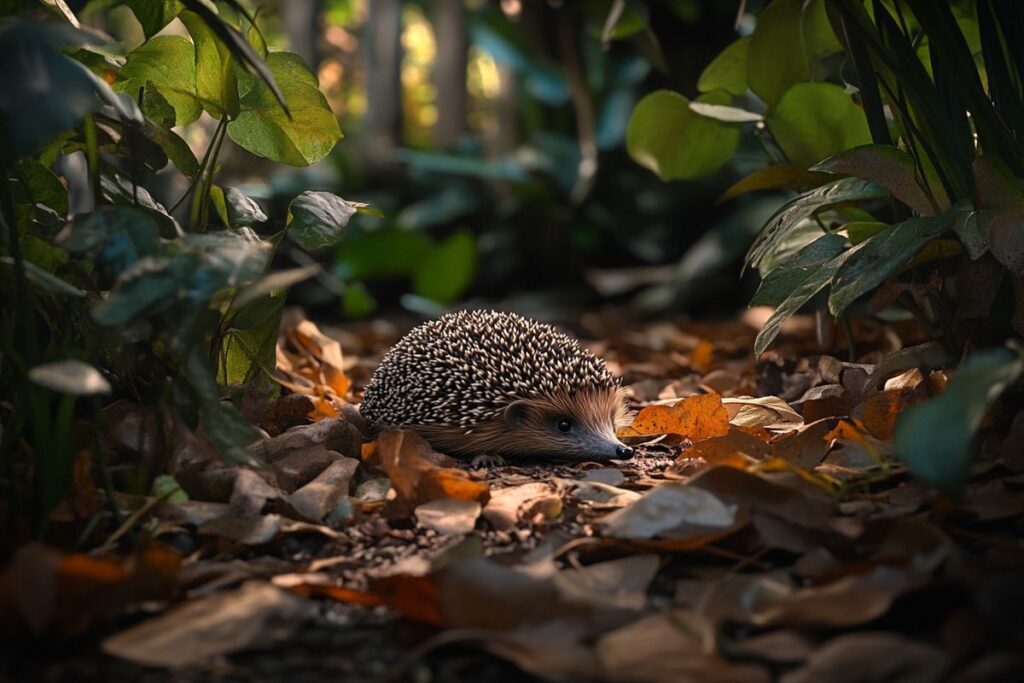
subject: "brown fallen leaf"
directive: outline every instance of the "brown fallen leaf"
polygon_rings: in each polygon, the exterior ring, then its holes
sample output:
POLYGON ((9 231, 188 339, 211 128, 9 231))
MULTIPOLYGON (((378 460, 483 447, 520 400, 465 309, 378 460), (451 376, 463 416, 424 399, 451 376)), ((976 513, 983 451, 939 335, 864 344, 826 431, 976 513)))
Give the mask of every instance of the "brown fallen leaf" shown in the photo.
POLYGON ((252 581, 233 591, 216 594, 184 603, 165 613, 105 639, 102 644, 102 650, 108 654, 148 666, 176 668, 198 664, 215 656, 273 644, 287 638, 303 623, 313 615, 315 608, 313 604, 289 592, 265 582, 252 581))
POLYGON ((544 500, 550 501, 544 507, 548 509, 552 508, 551 502, 555 502, 560 513, 561 497, 557 487, 553 484, 541 482, 532 482, 523 485, 503 488, 491 491, 491 496, 483 510, 483 517, 497 530, 503 531, 513 528, 527 511, 536 509, 536 502, 544 500))
POLYGON ((430 454, 436 453, 422 437, 412 431, 386 431, 379 436, 377 454, 382 467, 389 477, 397 495, 397 505, 396 514, 401 514, 422 503, 439 498, 448 498, 486 503, 490 495, 488 484, 473 479, 463 470, 435 466, 428 461, 430 454))
POLYGON ((903 683, 932 683, 943 679, 949 662, 946 654, 938 648, 894 633, 874 632, 846 634, 830 641, 813 653, 804 667, 781 676, 782 683, 817 683, 824 680, 833 683, 859 683, 863 681, 899 681, 903 683))
POLYGON ((686 398, 671 406, 647 406, 638 413, 631 426, 617 430, 618 436, 647 436, 665 434, 672 434, 689 439, 694 442, 713 437, 726 435, 729 430, 729 417, 720 397, 716 394, 705 394, 686 398))
POLYGON ((461 500, 446 498, 440 498, 422 504, 416 507, 414 511, 417 522, 424 527, 431 529, 443 535, 463 535, 472 531, 481 512, 481 504, 474 500, 461 500))
POLYGON ((755 397, 738 397, 721 399, 729 415, 731 424, 740 427, 763 427, 769 429, 792 429, 803 424, 804 418, 797 412, 784 400, 775 396, 755 397))
POLYGON ((767 669, 756 665, 731 663, 714 653, 714 627, 700 615, 688 610, 675 610, 668 613, 648 617, 622 627, 601 637, 595 647, 597 655, 607 680, 641 683, 766 683, 771 680, 767 669))
POLYGON ((82 554, 63 555, 55 549, 41 544, 31 544, 21 548, 0 578, 0 623, 9 631, 20 631, 22 622, 35 634, 54 632, 65 635, 77 635, 86 631, 95 621, 109 617, 139 601, 169 598, 177 592, 177 577, 182 561, 181 554, 158 544, 150 544, 127 556, 94 556, 82 554))

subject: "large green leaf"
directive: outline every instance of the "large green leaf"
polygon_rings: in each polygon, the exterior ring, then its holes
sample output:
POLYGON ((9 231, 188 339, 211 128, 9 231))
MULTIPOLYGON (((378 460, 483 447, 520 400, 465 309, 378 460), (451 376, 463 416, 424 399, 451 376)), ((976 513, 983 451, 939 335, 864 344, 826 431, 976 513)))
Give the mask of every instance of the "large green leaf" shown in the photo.
POLYGON ((936 217, 912 218, 879 233, 860 244, 856 254, 846 262, 834 281, 829 300, 829 307, 834 316, 840 316, 848 306, 861 296, 875 289, 904 265, 932 239, 953 228, 954 222, 961 210, 955 208, 936 217))
POLYGON ((767 189, 781 189, 803 191, 829 183, 833 180, 831 174, 812 171, 802 167, 791 164, 776 164, 758 170, 736 182, 720 196, 717 203, 723 203, 748 192, 767 189))
POLYGON ((195 83, 196 92, 206 110, 214 117, 233 119, 238 116, 240 110, 236 63, 228 46, 224 44, 206 22, 198 15, 190 11, 180 13, 180 18, 188 29, 194 43, 195 83))
MULTIPOLYGON (((701 115, 690 109, 690 100, 677 93, 661 89, 643 98, 634 109, 627 128, 627 149, 635 161, 658 174, 664 180, 691 180, 706 177, 719 169, 730 159, 738 144, 740 132, 738 128, 701 115)), ((701 96, 697 101, 713 104, 727 104, 730 98, 725 93, 717 92, 701 96)))
POLYGON ((241 101, 242 110, 239 116, 228 125, 228 133, 236 143, 253 153, 279 162, 297 166, 308 166, 326 157, 342 135, 336 119, 319 88, 315 77, 309 71, 299 56, 291 53, 277 52, 268 56, 267 63, 274 78, 280 85, 291 113, 291 118, 281 108, 274 94, 266 84, 254 79, 241 101))
POLYGON ((472 235, 464 230, 454 234, 442 243, 437 245, 425 255, 415 273, 413 287, 415 293, 441 303, 449 303, 459 297, 471 283, 476 266, 476 246, 472 235))
POLYGON ((352 216, 364 205, 346 200, 329 192, 305 191, 289 204, 287 223, 288 234, 305 249, 312 251, 336 244, 343 236, 347 225, 352 216))
POLYGON ((837 234, 825 234, 800 250, 795 259, 776 268, 763 279, 750 302, 749 306, 777 306, 794 292, 801 283, 805 280, 810 269, 836 257, 846 245, 846 240, 837 234))
POLYGON ((797 165, 810 166, 838 152, 871 142, 871 136, 863 112, 840 86, 827 83, 796 83, 785 92, 767 119, 767 126, 775 140, 791 162, 797 165))
POLYGON ((197 55, 194 44, 182 35, 155 36, 127 54, 121 74, 124 79, 115 84, 115 90, 127 93, 134 98, 151 81, 174 109, 176 125, 185 125, 197 119, 203 107, 197 91, 196 66, 197 55))
POLYGON ((747 91, 747 61, 750 42, 749 36, 737 40, 721 51, 709 65, 703 70, 697 84, 699 92, 711 92, 717 90, 723 90, 733 95, 741 95, 747 91))
POLYGON ((894 437, 894 452, 919 479, 945 493, 956 494, 961 490, 970 470, 971 443, 989 407, 1007 387, 1018 379, 1024 370, 1024 364, 1018 352, 1006 349, 991 349, 973 355, 961 365, 943 394, 926 402, 908 408, 898 417, 894 437))
POLYGON ((770 110, 793 84, 810 80, 810 67, 804 50, 801 26, 803 0, 775 0, 764 8, 758 17, 758 23, 750 43, 747 62, 747 77, 750 87, 768 106, 770 110))
POLYGON ((384 277, 406 276, 414 273, 424 254, 429 253, 435 245, 423 232, 388 228, 371 232, 341 244, 337 252, 334 274, 345 281, 384 277))
POLYGON ((780 208, 767 222, 748 252, 746 259, 747 264, 754 267, 759 267, 801 222, 823 208, 869 199, 884 197, 888 194, 883 188, 871 182, 853 178, 844 178, 817 188, 801 195, 780 208))
POLYGON ((284 291, 280 290, 275 293, 253 299, 237 309, 232 317, 230 325, 223 342, 221 361, 218 368, 218 378, 222 384, 231 385, 247 382, 261 370, 272 371, 275 366, 277 336, 284 302, 284 291))
POLYGON ((814 166, 811 170, 845 174, 871 181, 885 188, 897 199, 901 201, 919 214, 925 216, 934 215, 938 208, 919 183, 913 159, 905 152, 893 146, 869 144, 842 151, 814 166))

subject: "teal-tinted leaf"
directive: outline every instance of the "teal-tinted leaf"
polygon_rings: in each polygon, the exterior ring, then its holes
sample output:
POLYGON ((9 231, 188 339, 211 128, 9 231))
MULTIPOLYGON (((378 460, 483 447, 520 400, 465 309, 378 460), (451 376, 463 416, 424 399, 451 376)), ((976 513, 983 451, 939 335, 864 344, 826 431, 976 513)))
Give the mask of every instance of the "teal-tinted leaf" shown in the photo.
POLYGON ((0 23, 0 103, 0 157, 9 155, 15 158, 39 149, 66 130, 75 126, 99 105, 92 73, 84 66, 59 52, 59 48, 99 41, 94 35, 57 22, 41 22, 16 19, 0 23))
POLYGON ((695 101, 688 104, 691 110, 703 116, 727 123, 749 123, 758 122, 763 120, 763 116, 757 113, 730 106, 695 101))
POLYGON ((153 254, 160 248, 159 226, 149 213, 130 207, 107 206, 93 212, 77 214, 64 230, 58 235, 57 244, 73 253, 94 252, 98 262, 112 267, 115 272, 120 272, 145 256, 153 254))
POLYGON ((64 360, 36 366, 29 370, 28 377, 34 383, 60 393, 78 396, 86 396, 111 393, 111 386, 104 376, 93 366, 78 360, 64 360))
POLYGON ((794 84, 809 80, 810 69, 807 57, 802 47, 803 43, 801 24, 803 0, 776 0, 766 6, 759 15, 757 25, 749 46, 747 64, 747 78, 751 89, 772 109, 786 91, 794 84))
POLYGON ((238 83, 236 75, 235 62, 230 49, 220 40, 208 24, 198 15, 190 11, 183 11, 179 17, 188 29, 194 43, 195 83, 196 93, 201 101, 203 108, 216 118, 233 119, 238 116, 240 109, 238 83))
POLYGON ((893 146, 869 144, 842 151, 814 166, 811 170, 850 175, 871 181, 887 189, 897 199, 901 201, 919 214, 924 216, 935 215, 937 208, 918 182, 915 165, 912 158, 905 152, 893 146))
MULTIPOLYGON (((196 72, 196 47, 184 36, 169 35, 154 37, 128 53, 122 72, 123 79, 114 85, 115 89, 134 97, 151 82, 156 86, 160 93, 174 109, 176 116, 175 125, 185 125, 197 119, 203 107, 197 91, 196 72)), ((142 103, 145 110, 145 98, 142 103)))
POLYGON ((474 239, 469 232, 457 232, 427 253, 416 270, 413 283, 413 289, 416 294, 441 303, 449 303, 459 297, 471 283, 476 265, 476 249, 474 239))
POLYGON ((133 186, 130 180, 119 175, 101 174, 101 189, 106 200, 114 205, 137 208, 147 213, 160 227, 162 237, 171 238, 184 233, 177 222, 167 211, 165 207, 154 199, 150 193, 143 187, 139 185, 133 186))
POLYGON ((183 6, 179 0, 123 0, 124 4, 130 8, 142 26, 145 37, 151 39, 176 17, 183 10, 183 6))
POLYGON ((765 225, 747 254, 746 263, 757 268, 775 250, 778 245, 786 240, 788 233, 816 212, 824 208, 869 199, 884 197, 888 194, 883 188, 870 182, 854 178, 846 178, 827 184, 801 195, 780 208, 765 225))
POLYGON ((710 92, 718 90, 723 90, 733 95, 741 95, 747 91, 747 65, 750 37, 744 37, 732 43, 716 56, 714 60, 704 69, 697 83, 697 87, 700 92, 710 92))
MULTIPOLYGON (((629 121, 627 132, 627 149, 635 161, 658 174, 663 180, 693 180, 711 175, 729 160, 739 141, 739 130, 735 127, 700 115, 690 109, 688 99, 672 91, 661 90, 648 95, 638 103, 629 121)), ((697 100, 712 104, 723 104, 730 98, 722 93, 710 93, 697 100)))
POLYGON ((290 202, 286 226, 290 236, 304 248, 311 251, 334 245, 343 237, 347 224, 357 210, 359 203, 351 202, 331 193, 326 192, 306 191, 290 202))
POLYGON ((1024 367, 1020 353, 1006 349, 992 349, 974 354, 959 368, 943 394, 926 402, 906 409, 898 418, 894 436, 895 455, 906 464, 912 473, 926 483, 948 494, 958 494, 968 477, 971 457, 971 443, 989 407, 1007 387, 1020 377, 1024 367))
MULTIPOLYGON (((29 282, 53 294, 75 298, 84 298, 86 293, 46 270, 29 261, 22 261, 26 277, 29 282)), ((0 257, 0 262, 13 269, 15 261, 11 256, 0 257)))
POLYGON ((498 11, 478 10, 468 15, 469 31, 472 43, 489 53, 497 63, 507 67, 523 77, 528 93, 546 104, 558 106, 566 103, 570 98, 568 85, 562 71, 558 65, 531 51, 529 42, 523 34, 521 28, 510 22, 498 11))
POLYGON ((855 255, 848 260, 837 275, 830 294, 829 305, 831 312, 838 317, 859 297, 875 289, 905 264, 932 239, 951 229, 958 210, 950 210, 936 217, 913 218, 895 225, 860 244, 855 255))
MULTIPOLYGON (((795 268, 784 276, 787 282, 793 286, 790 294, 784 298, 759 332, 755 340, 755 358, 762 354, 777 336, 786 321, 832 281, 837 272, 848 259, 855 254, 860 247, 855 247, 828 260, 812 265, 795 268)), ((782 268, 777 268, 770 277, 782 268)))
POLYGON ((750 302, 749 306, 777 306, 797 289, 807 277, 810 270, 836 257, 843 249, 847 242, 841 236, 834 234, 824 234, 816 240, 804 247, 792 261, 776 268, 763 279, 757 291, 750 302))
POLYGON ((253 224, 265 222, 268 218, 258 203, 235 188, 227 188, 224 192, 224 196, 227 214, 230 227, 252 226, 253 224))
POLYGON ((189 383, 200 409, 203 432, 225 461, 232 463, 259 466, 260 462, 245 448, 259 439, 259 434, 232 405, 222 401, 220 390, 212 373, 198 352, 194 351, 187 356, 185 367, 189 383))
POLYGON ((268 56, 267 63, 274 77, 280 84, 291 113, 291 118, 281 108, 271 90, 262 82, 254 82, 241 101, 242 110, 240 115, 228 125, 228 133, 234 141, 254 154, 295 166, 308 166, 324 158, 332 149, 342 135, 335 117, 318 87, 316 80, 298 55, 277 51, 268 56))
POLYGON ((840 86, 827 83, 797 83, 785 91, 767 120, 768 128, 777 143, 792 163, 803 166, 810 166, 838 152, 871 142, 871 136, 863 112, 840 86))
POLYGON ((297 268, 271 273, 262 278, 238 292, 232 303, 232 310, 239 308, 258 298, 284 291, 294 285, 313 277, 322 272, 322 267, 317 263, 297 268))

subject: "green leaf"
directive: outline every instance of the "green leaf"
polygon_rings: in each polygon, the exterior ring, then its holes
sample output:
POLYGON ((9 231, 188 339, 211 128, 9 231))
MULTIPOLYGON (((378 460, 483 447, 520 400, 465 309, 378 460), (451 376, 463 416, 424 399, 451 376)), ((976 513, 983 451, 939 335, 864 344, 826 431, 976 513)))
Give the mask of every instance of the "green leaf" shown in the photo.
POLYGON ((822 186, 797 197, 779 209, 767 222, 748 252, 746 259, 748 265, 757 267, 772 254, 779 245, 785 243, 789 233, 803 221, 821 209, 867 199, 874 199, 887 196, 887 192, 881 187, 870 182, 854 178, 845 178, 822 186))
POLYGON ((222 401, 220 390, 206 363, 197 351, 191 351, 185 361, 186 375, 200 407, 203 432, 225 461, 232 463, 260 466, 260 462, 245 448, 259 439, 259 434, 232 405, 222 401))
POLYGON ((700 75, 697 85, 698 90, 703 93, 718 90, 723 90, 733 95, 743 95, 747 89, 747 64, 750 41, 749 36, 737 40, 729 45, 712 60, 700 75))
POLYGON ((913 218, 895 225, 858 245, 855 256, 849 259, 837 275, 830 294, 829 305, 831 312, 838 317, 859 297, 875 289, 905 264, 932 239, 953 228, 955 216, 961 209, 947 211, 936 217, 913 218))
MULTIPOLYGON (((855 247, 832 258, 813 265, 796 267, 778 277, 792 287, 790 294, 784 298, 757 335, 754 349, 755 357, 759 357, 775 339, 786 321, 832 281, 836 273, 849 258, 854 255, 860 247, 855 247)), ((770 274, 769 278, 783 268, 779 267, 770 274)))
POLYGON ((743 194, 757 190, 776 189, 804 191, 833 181, 831 174, 811 171, 804 168, 790 164, 776 164, 758 170, 736 182, 719 198, 717 203, 723 203, 743 194))
POLYGON ((258 203, 235 188, 227 188, 224 192, 224 196, 228 219, 228 225, 233 228, 245 226, 251 226, 256 223, 266 222, 268 218, 258 203))
POLYGON ((268 56, 267 63, 276 81, 280 84, 291 113, 291 119, 279 105, 272 91, 262 82, 255 81, 241 100, 242 111, 240 115, 228 125, 228 133, 235 142, 252 153, 280 162, 296 166, 308 166, 324 158, 332 149, 341 136, 337 120, 319 89, 316 79, 309 71, 299 56, 291 53, 275 52, 268 56))
POLYGON ((176 125, 177 115, 174 108, 152 81, 147 81, 143 89, 143 98, 140 107, 144 115, 153 122, 170 129, 176 125))
POLYGON ((65 216, 68 212, 68 196, 67 189, 56 174, 49 168, 33 157, 24 157, 15 164, 15 175, 19 182, 15 185, 16 201, 27 205, 44 204, 60 215, 65 216))
POLYGON ((812 167, 811 171, 822 171, 850 175, 871 181, 887 189, 897 199, 901 201, 917 213, 924 216, 935 215, 937 208, 918 182, 915 165, 912 158, 903 151, 893 146, 868 144, 843 151, 812 167))
POLYGON ((863 112, 840 86, 827 83, 796 83, 785 92, 767 119, 767 126, 775 140, 791 162, 797 165, 810 166, 838 152, 871 142, 871 136, 863 112))
POLYGON ((68 360, 53 362, 33 367, 28 373, 29 379, 34 383, 60 393, 78 396, 86 396, 111 393, 111 386, 104 376, 93 366, 78 360, 68 360))
POLYGON ((835 234, 825 234, 800 250, 795 259, 776 268, 763 279, 750 302, 749 306, 777 306, 794 292, 807 277, 810 270, 837 256, 846 245, 846 240, 835 234))
POLYGON ((762 121, 764 117, 760 114, 735 107, 729 106, 695 101, 689 104, 689 108, 693 111, 703 116, 727 123, 749 123, 762 121))
POLYGON ((223 343, 222 363, 218 370, 218 376, 221 383, 227 385, 239 385, 251 380, 255 374, 262 370, 273 371, 276 361, 276 344, 284 300, 284 291, 268 295, 251 300, 235 311, 223 343))
POLYGON ((352 282, 346 286, 342 296, 342 307, 346 316, 356 319, 364 318, 370 315, 377 308, 377 302, 362 283, 356 282, 352 282))
POLYGON ((311 251, 334 245, 344 236, 345 229, 350 219, 357 211, 360 204, 348 201, 329 192, 306 191, 290 202, 286 225, 289 235, 305 249, 311 251))
POLYGON ((434 247, 434 243, 421 232, 389 228, 375 231, 344 242, 339 247, 333 274, 346 281, 371 278, 405 276, 414 273, 425 254, 429 253, 434 247))
POLYGON ((126 93, 135 98, 144 87, 151 81, 175 111, 175 125, 185 125, 198 119, 204 105, 199 98, 196 81, 196 47, 185 36, 169 35, 152 38, 127 54, 125 64, 121 72, 123 79, 114 85, 115 90, 126 93))
POLYGON ((446 240, 432 249, 421 262, 415 273, 412 290, 417 294, 440 303, 450 303, 459 297, 471 283, 475 271, 476 261, 476 246, 472 235, 464 230, 453 234, 446 240))
MULTIPOLYGON (((664 180, 691 180, 709 176, 723 166, 731 157, 739 142, 739 130, 735 127, 700 115, 690 109, 688 99, 672 91, 660 90, 645 97, 638 103, 629 120, 627 131, 627 151, 636 162, 658 174, 664 180)), ((723 93, 708 93, 697 100, 713 104, 724 104, 730 99, 723 93)))
POLYGON ((751 38, 747 62, 747 76, 750 88, 772 109, 786 91, 794 84, 810 79, 810 68, 804 51, 801 27, 803 0, 776 0, 766 6, 759 15, 756 29, 751 38))
POLYGON ((168 474, 163 474, 157 476, 154 480, 151 488, 150 495, 156 498, 165 500, 170 503, 181 503, 186 502, 190 499, 187 494, 180 486, 173 476, 168 474))
POLYGON ((232 302, 232 310, 243 306, 255 299, 278 292, 282 292, 294 285, 317 275, 324 270, 318 263, 305 266, 271 273, 263 277, 249 286, 239 291, 232 302))
POLYGON ((826 10, 826 0, 808 0, 803 7, 801 21, 801 30, 805 55, 810 63, 840 52, 844 49, 833 31, 826 10))
POLYGON ((207 23, 198 15, 190 11, 183 11, 179 17, 188 29, 194 43, 195 77, 196 93, 202 102, 203 108, 216 118, 236 119, 240 110, 238 84, 235 67, 236 63, 229 48, 219 39, 207 23))
POLYGON ((927 484, 947 494, 956 494, 961 490, 969 474, 971 455, 971 443, 989 407, 1005 389, 1020 377, 1024 367, 1020 353, 1006 349, 991 349, 974 354, 961 365, 943 394, 926 402, 909 407, 898 417, 894 435, 894 450, 897 457, 905 463, 912 473, 927 484))
POLYGON ((131 181, 119 175, 102 174, 100 179, 103 196, 109 203, 119 206, 138 208, 146 213, 160 225, 161 235, 170 238, 184 233, 175 219, 171 216, 163 205, 156 201, 144 187, 137 185, 133 187, 131 181))
POLYGON ((145 37, 150 40, 175 18, 183 10, 183 6, 179 0, 123 0, 124 4, 130 8, 142 26, 145 37))

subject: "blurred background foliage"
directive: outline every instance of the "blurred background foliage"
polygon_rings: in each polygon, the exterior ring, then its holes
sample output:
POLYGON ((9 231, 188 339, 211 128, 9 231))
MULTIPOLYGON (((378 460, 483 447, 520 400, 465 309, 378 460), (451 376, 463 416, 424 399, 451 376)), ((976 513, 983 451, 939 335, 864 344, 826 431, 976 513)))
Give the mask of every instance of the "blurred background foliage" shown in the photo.
MULTIPOLYGON (((635 105, 644 94, 660 87, 693 93, 702 68, 752 22, 759 3, 729 3, 688 0, 626 4, 612 25, 612 0, 585 0, 557 3, 535 0, 372 0, 293 0, 253 4, 268 47, 296 52, 310 64, 345 136, 324 161, 301 170, 276 167, 226 140, 219 178, 261 202, 272 221, 257 230, 272 234, 289 200, 305 189, 328 190, 375 206, 381 216, 356 215, 333 254, 313 254, 332 268, 295 289, 291 299, 318 315, 355 318, 398 307, 429 315, 466 298, 497 300, 512 297, 539 316, 554 304, 576 308, 610 300, 630 303, 646 314, 687 307, 697 313, 733 310, 752 292, 737 287, 740 259, 751 238, 778 203, 773 197, 745 198, 724 206, 715 205, 719 192, 746 171, 745 156, 761 154, 753 142, 712 176, 689 182, 664 183, 625 154, 625 131, 635 105)), ((89 1, 79 13, 117 38, 127 52, 143 41, 142 27, 127 7, 89 1)), ((157 199, 169 205, 188 181, 171 167, 155 178, 151 188, 157 199)), ((184 131, 194 149, 204 148, 216 122, 204 118, 184 131)), ((305 264, 309 257, 298 250, 281 250, 278 265, 305 264)))

